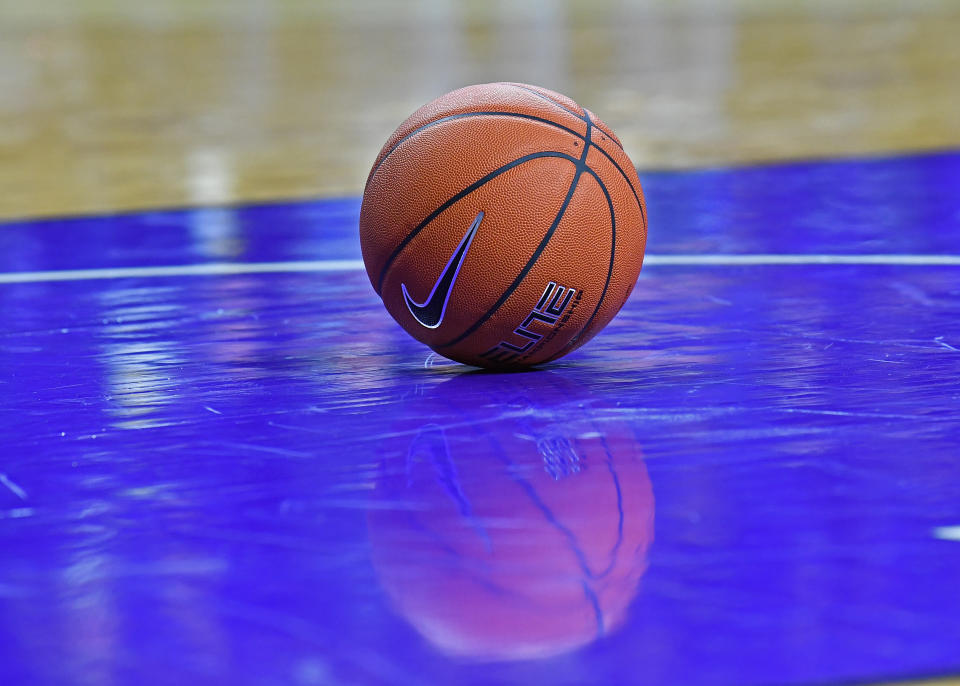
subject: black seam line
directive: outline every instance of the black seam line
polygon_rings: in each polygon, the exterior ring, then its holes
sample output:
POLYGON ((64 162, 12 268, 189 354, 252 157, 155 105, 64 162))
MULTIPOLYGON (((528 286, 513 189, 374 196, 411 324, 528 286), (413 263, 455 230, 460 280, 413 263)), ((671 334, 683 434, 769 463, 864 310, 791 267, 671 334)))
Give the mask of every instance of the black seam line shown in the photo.
POLYGON ((595 143, 591 145, 601 152, 615 167, 627 183, 636 201, 644 223, 646 225, 647 221, 643 205, 635 188, 631 181, 625 172, 609 153, 608 153, 601 147, 595 143))
POLYGON ((450 198, 438 207, 410 232, 405 237, 389 256, 381 270, 376 288, 378 295, 382 295, 382 289, 386 274, 393 262, 411 240, 445 210, 458 201, 483 185, 509 170, 534 159, 552 157, 576 160, 565 153, 554 151, 545 151, 529 154, 514 160, 494 170, 468 186, 450 198))
POLYGON ((612 275, 615 257, 616 238, 615 213, 611 197, 605 185, 594 170, 587 168, 588 173, 597 181, 607 200, 611 218, 611 247, 610 258, 606 280, 596 307, 590 317, 581 329, 555 354, 545 361, 552 361, 561 355, 562 351, 572 348, 587 330, 592 323, 604 301, 612 275))
MULTIPOLYGON (((585 115, 580 115, 548 96, 522 84, 513 82, 502 82, 508 85, 526 91, 549 103, 554 105, 582 121, 587 122, 589 118, 585 115)), ((623 145, 614 137, 608 133, 604 132, 618 148, 623 152, 623 145)), ((599 147, 595 142, 594 146, 599 147)), ((585 113, 587 108, 583 108, 585 113)))
POLYGON ((623 152, 625 152, 622 143, 621 143, 615 138, 610 134, 606 134, 610 141, 619 149, 623 152))
MULTIPOLYGON (((646 218, 644 209, 634 186, 624 170, 608 152, 595 142, 590 142, 587 146, 591 145, 600 151, 617 169, 627 183, 638 205, 643 220, 646 225, 646 218)), ((537 91, 518 83, 508 82, 505 84, 527 92, 536 96, 570 114, 580 120, 589 123, 588 117, 577 114, 560 103, 537 91)), ((624 153, 623 146, 610 136, 611 141, 624 153)))
POLYGON ((614 145, 620 149, 620 150, 625 152, 622 143, 616 138, 612 134, 612 132, 608 132, 604 131, 604 133, 614 145))
MULTIPOLYGON (((646 225, 646 217, 644 209, 634 186, 628 176, 612 156, 600 146, 574 130, 548 119, 517 113, 494 111, 464 113, 441 118, 428 123, 409 133, 396 143, 378 163, 370 173, 367 184, 372 180, 376 172, 387 158, 395 151, 400 144, 427 128, 446 121, 475 117, 490 116, 501 116, 525 119, 543 123, 565 131, 579 139, 585 141, 584 158, 590 147, 596 148, 612 163, 627 183, 636 201, 643 220, 646 225)), ((387 266, 391 264, 400 250, 408 242, 405 238, 399 249, 394 252, 388 259, 387 266)), ((544 97, 547 101, 552 103, 576 117, 581 118, 575 113, 571 112, 558 103, 544 97)), ((385 269, 378 280, 377 293, 380 294, 385 273, 385 269)), ((587 125, 587 133, 589 134, 592 123, 587 116, 584 120, 587 125)), ((509 85, 538 94, 517 84, 510 83, 509 85)), ((419 227, 414 231, 418 231, 423 227, 419 227)))
POLYGON ((400 145, 421 132, 438 124, 450 121, 475 117, 500 116, 524 119, 540 122, 568 132, 583 141, 584 136, 570 128, 548 119, 521 113, 501 111, 480 111, 478 112, 469 112, 443 117, 427 123, 413 130, 400 139, 376 164, 371 171, 366 186, 370 183, 378 170, 386 160, 400 145))
MULTIPOLYGON (((581 176, 585 170, 592 171, 586 165, 586 159, 590 146, 591 133, 592 125, 588 118, 583 152, 579 160, 575 160, 576 170, 566 196, 553 222, 533 254, 512 283, 488 311, 465 331, 455 338, 445 343, 431 346, 435 349, 448 347, 461 341, 476 330, 491 317, 496 310, 508 299, 524 279, 545 249, 556 230, 573 196, 581 176)), ((573 161, 574 157, 564 156, 573 161)))
POLYGON ((580 120, 580 121, 587 122, 587 118, 569 109, 560 103, 537 91, 518 83, 512 82, 505 82, 505 84, 530 93, 570 114, 580 120))

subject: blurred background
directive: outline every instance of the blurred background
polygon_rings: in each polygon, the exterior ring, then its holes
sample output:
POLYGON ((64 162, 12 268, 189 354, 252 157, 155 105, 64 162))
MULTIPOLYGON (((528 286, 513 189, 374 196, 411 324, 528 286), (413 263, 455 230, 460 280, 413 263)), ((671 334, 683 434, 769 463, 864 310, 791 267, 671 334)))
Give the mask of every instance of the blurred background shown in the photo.
POLYGON ((494 80, 526 81, 566 93, 595 111, 611 125, 640 169, 677 169, 735 163, 945 148, 960 144, 960 3, 949 1, 824 0, 660 1, 609 0, 359 1, 236 0, 227 2, 91 0, 0 1, 0 218, 13 218, 305 197, 358 195, 373 158, 391 131, 420 104, 461 85, 494 80))
POLYGON ((960 0, 555 0, 217 0, 0 0, 0 616, 0 686, 231 684, 667 686, 876 683, 960 673, 960 462, 960 271, 960 0), (458 86, 496 80, 525 81, 565 93, 606 120, 640 170, 652 226, 645 272, 622 312, 596 341, 543 374, 478 375, 438 358, 392 323, 362 268, 357 237, 359 197, 370 166, 389 134, 417 107, 458 86))

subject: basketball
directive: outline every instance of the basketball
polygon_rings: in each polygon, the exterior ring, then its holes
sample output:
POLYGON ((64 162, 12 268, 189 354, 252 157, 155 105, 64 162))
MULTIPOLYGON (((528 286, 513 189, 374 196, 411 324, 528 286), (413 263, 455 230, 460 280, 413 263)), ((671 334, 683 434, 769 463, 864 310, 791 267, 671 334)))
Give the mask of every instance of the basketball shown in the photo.
POLYGON ((635 168, 615 134, 594 114, 563 95, 538 87, 511 82, 465 86, 422 106, 393 133, 377 157, 364 188, 359 226, 362 255, 369 279, 391 316, 412 336, 451 360, 486 368, 526 367, 558 359, 586 343, 610 322, 628 298, 642 267, 647 227, 645 203, 635 168))

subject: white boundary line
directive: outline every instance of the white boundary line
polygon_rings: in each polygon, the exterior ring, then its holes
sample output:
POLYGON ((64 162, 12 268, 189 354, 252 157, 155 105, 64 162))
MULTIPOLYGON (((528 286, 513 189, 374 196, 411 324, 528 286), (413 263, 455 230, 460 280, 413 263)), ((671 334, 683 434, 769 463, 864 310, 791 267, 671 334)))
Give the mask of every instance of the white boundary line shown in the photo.
MULTIPOLYGON (((95 280, 127 278, 155 278, 181 276, 206 276, 281 273, 359 271, 364 268, 362 260, 319 260, 314 261, 259 262, 249 263, 214 263, 187 265, 133 267, 0 273, 0 284, 95 280)), ((907 266, 960 266, 960 255, 888 254, 860 254, 852 255, 830 254, 719 254, 693 255, 676 254, 672 255, 648 255, 644 261, 645 266, 764 266, 787 265, 884 265, 907 266)))
POLYGON ((190 265, 135 267, 0 273, 0 284, 58 281, 72 281, 129 278, 150 278, 180 276, 208 276, 277 273, 349 271, 363 270, 362 260, 323 260, 318 261, 263 262, 253 263, 213 263, 190 265))
POLYGON ((960 526, 943 526, 934 528, 933 533, 934 537, 942 540, 951 541, 956 541, 960 542, 960 526))
POLYGON ((911 254, 739 254, 707 255, 649 255, 643 262, 652 266, 742 266, 831 264, 848 265, 894 265, 917 266, 945 265, 950 266, 960 265, 960 255, 911 254))

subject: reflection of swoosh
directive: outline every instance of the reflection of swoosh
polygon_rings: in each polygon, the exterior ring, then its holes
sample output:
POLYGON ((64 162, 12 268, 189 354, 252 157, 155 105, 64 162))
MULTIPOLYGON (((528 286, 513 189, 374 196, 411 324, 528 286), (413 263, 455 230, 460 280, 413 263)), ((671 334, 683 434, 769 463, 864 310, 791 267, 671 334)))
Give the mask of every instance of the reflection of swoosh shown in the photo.
POLYGON ((404 299, 409 310, 415 319, 426 328, 433 329, 438 327, 442 321, 453 285, 458 275, 467 252, 485 214, 481 210, 477 215, 427 297, 422 303, 418 303, 412 299, 405 285, 401 284, 404 299))

